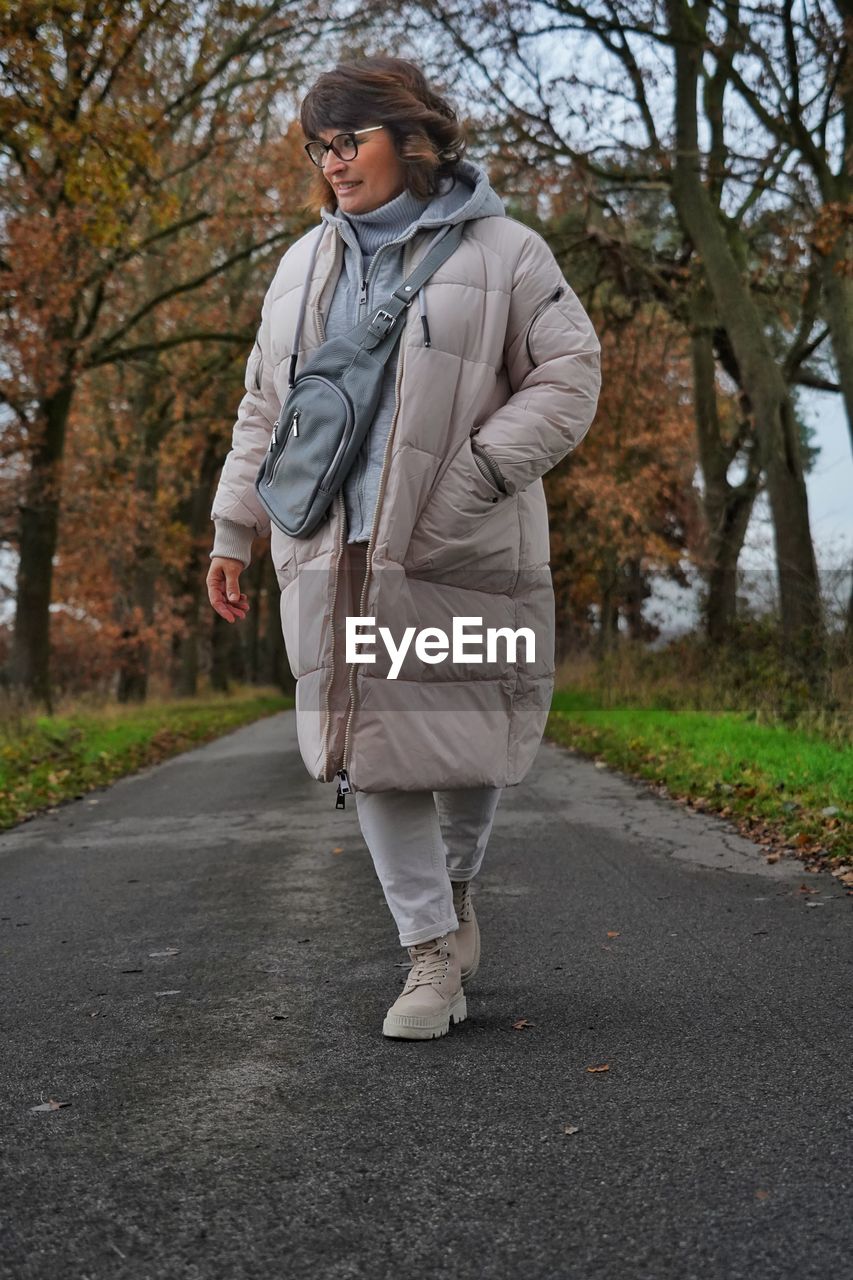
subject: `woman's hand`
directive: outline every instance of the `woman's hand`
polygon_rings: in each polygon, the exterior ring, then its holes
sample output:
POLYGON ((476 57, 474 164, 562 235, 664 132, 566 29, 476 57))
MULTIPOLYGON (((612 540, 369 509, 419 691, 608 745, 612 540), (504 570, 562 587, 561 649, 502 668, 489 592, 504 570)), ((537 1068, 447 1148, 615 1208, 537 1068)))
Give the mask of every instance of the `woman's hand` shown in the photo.
POLYGON ((248 596, 240 591, 239 578, 244 566, 242 560, 217 556, 212 558, 206 581, 210 603, 216 612, 229 623, 244 618, 249 609, 248 596))

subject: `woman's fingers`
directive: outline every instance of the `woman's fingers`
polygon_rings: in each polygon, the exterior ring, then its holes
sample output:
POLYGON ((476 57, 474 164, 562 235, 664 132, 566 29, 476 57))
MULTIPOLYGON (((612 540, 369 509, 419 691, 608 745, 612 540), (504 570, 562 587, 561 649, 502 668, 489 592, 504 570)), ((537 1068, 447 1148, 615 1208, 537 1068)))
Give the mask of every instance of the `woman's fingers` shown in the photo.
POLYGON ((210 595, 210 600, 213 607, 222 617, 231 622, 245 617, 250 608, 248 598, 245 594, 241 594, 237 601, 230 601, 225 598, 224 593, 212 591, 210 595))
POLYGON ((249 610, 248 596, 239 590, 239 574, 227 573, 222 565, 215 564, 208 575, 207 582, 209 601, 216 612, 228 622, 244 619, 249 610))

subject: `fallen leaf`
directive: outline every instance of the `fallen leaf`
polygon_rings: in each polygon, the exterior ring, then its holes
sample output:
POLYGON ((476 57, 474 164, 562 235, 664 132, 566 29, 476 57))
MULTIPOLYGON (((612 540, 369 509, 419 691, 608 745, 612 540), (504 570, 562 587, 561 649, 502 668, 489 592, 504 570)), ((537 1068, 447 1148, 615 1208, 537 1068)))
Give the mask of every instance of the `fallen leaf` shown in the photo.
POLYGON ((564 1134, 568 1134, 570 1135, 579 1132, 579 1126, 573 1126, 569 1125, 564 1127, 564 1134))
POLYGON ((526 1019, 520 1019, 512 1024, 513 1028, 517 1030, 521 1030, 535 1025, 530 1022, 526 1019))
POLYGON ((766 855, 766 862, 769 864, 773 864, 779 862, 780 858, 780 854, 777 852, 766 855))
POLYGON ((181 993, 179 988, 175 990, 167 990, 154 992, 155 996, 169 996, 181 993))
POLYGON ((166 948, 168 949, 148 953, 149 957, 155 957, 170 956, 178 954, 180 949, 176 948, 166 948))
POLYGON ((42 1102, 41 1104, 31 1107, 30 1110, 34 1112, 46 1112, 55 1111, 63 1107, 73 1105, 69 1102, 59 1101, 51 1097, 47 1102, 42 1102))
POLYGON ((756 1190, 755 1195, 756 1199, 764 1200, 768 1198, 770 1193, 766 1190, 760 1189, 761 1190, 756 1190))
POLYGON ((614 931, 608 931, 606 936, 609 938, 615 938, 621 936, 620 932, 614 931))
POLYGON ((332 849, 332 853, 337 855, 343 853, 343 847, 336 847, 332 849))
POLYGON ((601 1072, 605 1072, 609 1070, 609 1064, 604 1064, 597 1066, 591 1066, 587 1067, 586 1071, 592 1073, 601 1072))

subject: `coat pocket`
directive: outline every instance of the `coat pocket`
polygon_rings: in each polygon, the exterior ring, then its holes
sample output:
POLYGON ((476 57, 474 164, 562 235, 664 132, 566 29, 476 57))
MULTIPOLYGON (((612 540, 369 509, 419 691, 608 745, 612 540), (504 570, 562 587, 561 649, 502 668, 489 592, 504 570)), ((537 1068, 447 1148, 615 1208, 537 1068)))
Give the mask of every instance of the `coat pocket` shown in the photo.
POLYGON ((471 442, 471 451, 478 468, 487 480, 492 484, 498 492, 492 499, 493 503, 499 501, 499 495, 508 493, 508 487, 505 479, 497 463, 478 441, 472 435, 471 442))
POLYGON ((560 285, 539 305, 528 325, 525 336, 525 343, 528 357, 532 365, 538 364, 530 344, 534 328, 537 322, 547 309, 561 297, 565 291, 565 285, 560 285))
POLYGON ((415 523, 404 561, 407 571, 425 572, 487 591, 505 591, 517 571, 520 535, 516 499, 496 487, 504 480, 493 458, 467 434, 461 445, 434 485, 415 523))

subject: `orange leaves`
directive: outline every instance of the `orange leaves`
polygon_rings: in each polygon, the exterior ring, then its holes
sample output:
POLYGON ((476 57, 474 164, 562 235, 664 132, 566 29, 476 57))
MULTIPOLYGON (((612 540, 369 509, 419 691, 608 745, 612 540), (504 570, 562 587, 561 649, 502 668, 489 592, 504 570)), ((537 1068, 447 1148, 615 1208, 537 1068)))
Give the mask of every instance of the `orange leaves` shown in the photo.
POLYGON ((692 382, 687 342, 659 307, 649 305, 617 329, 600 331, 604 377, 596 418, 578 450, 545 478, 552 522, 552 548, 556 587, 562 612, 578 622, 606 596, 621 599, 626 568, 632 561, 641 564, 643 573, 677 565, 694 524, 698 495, 693 486, 697 460, 691 393, 692 382))

